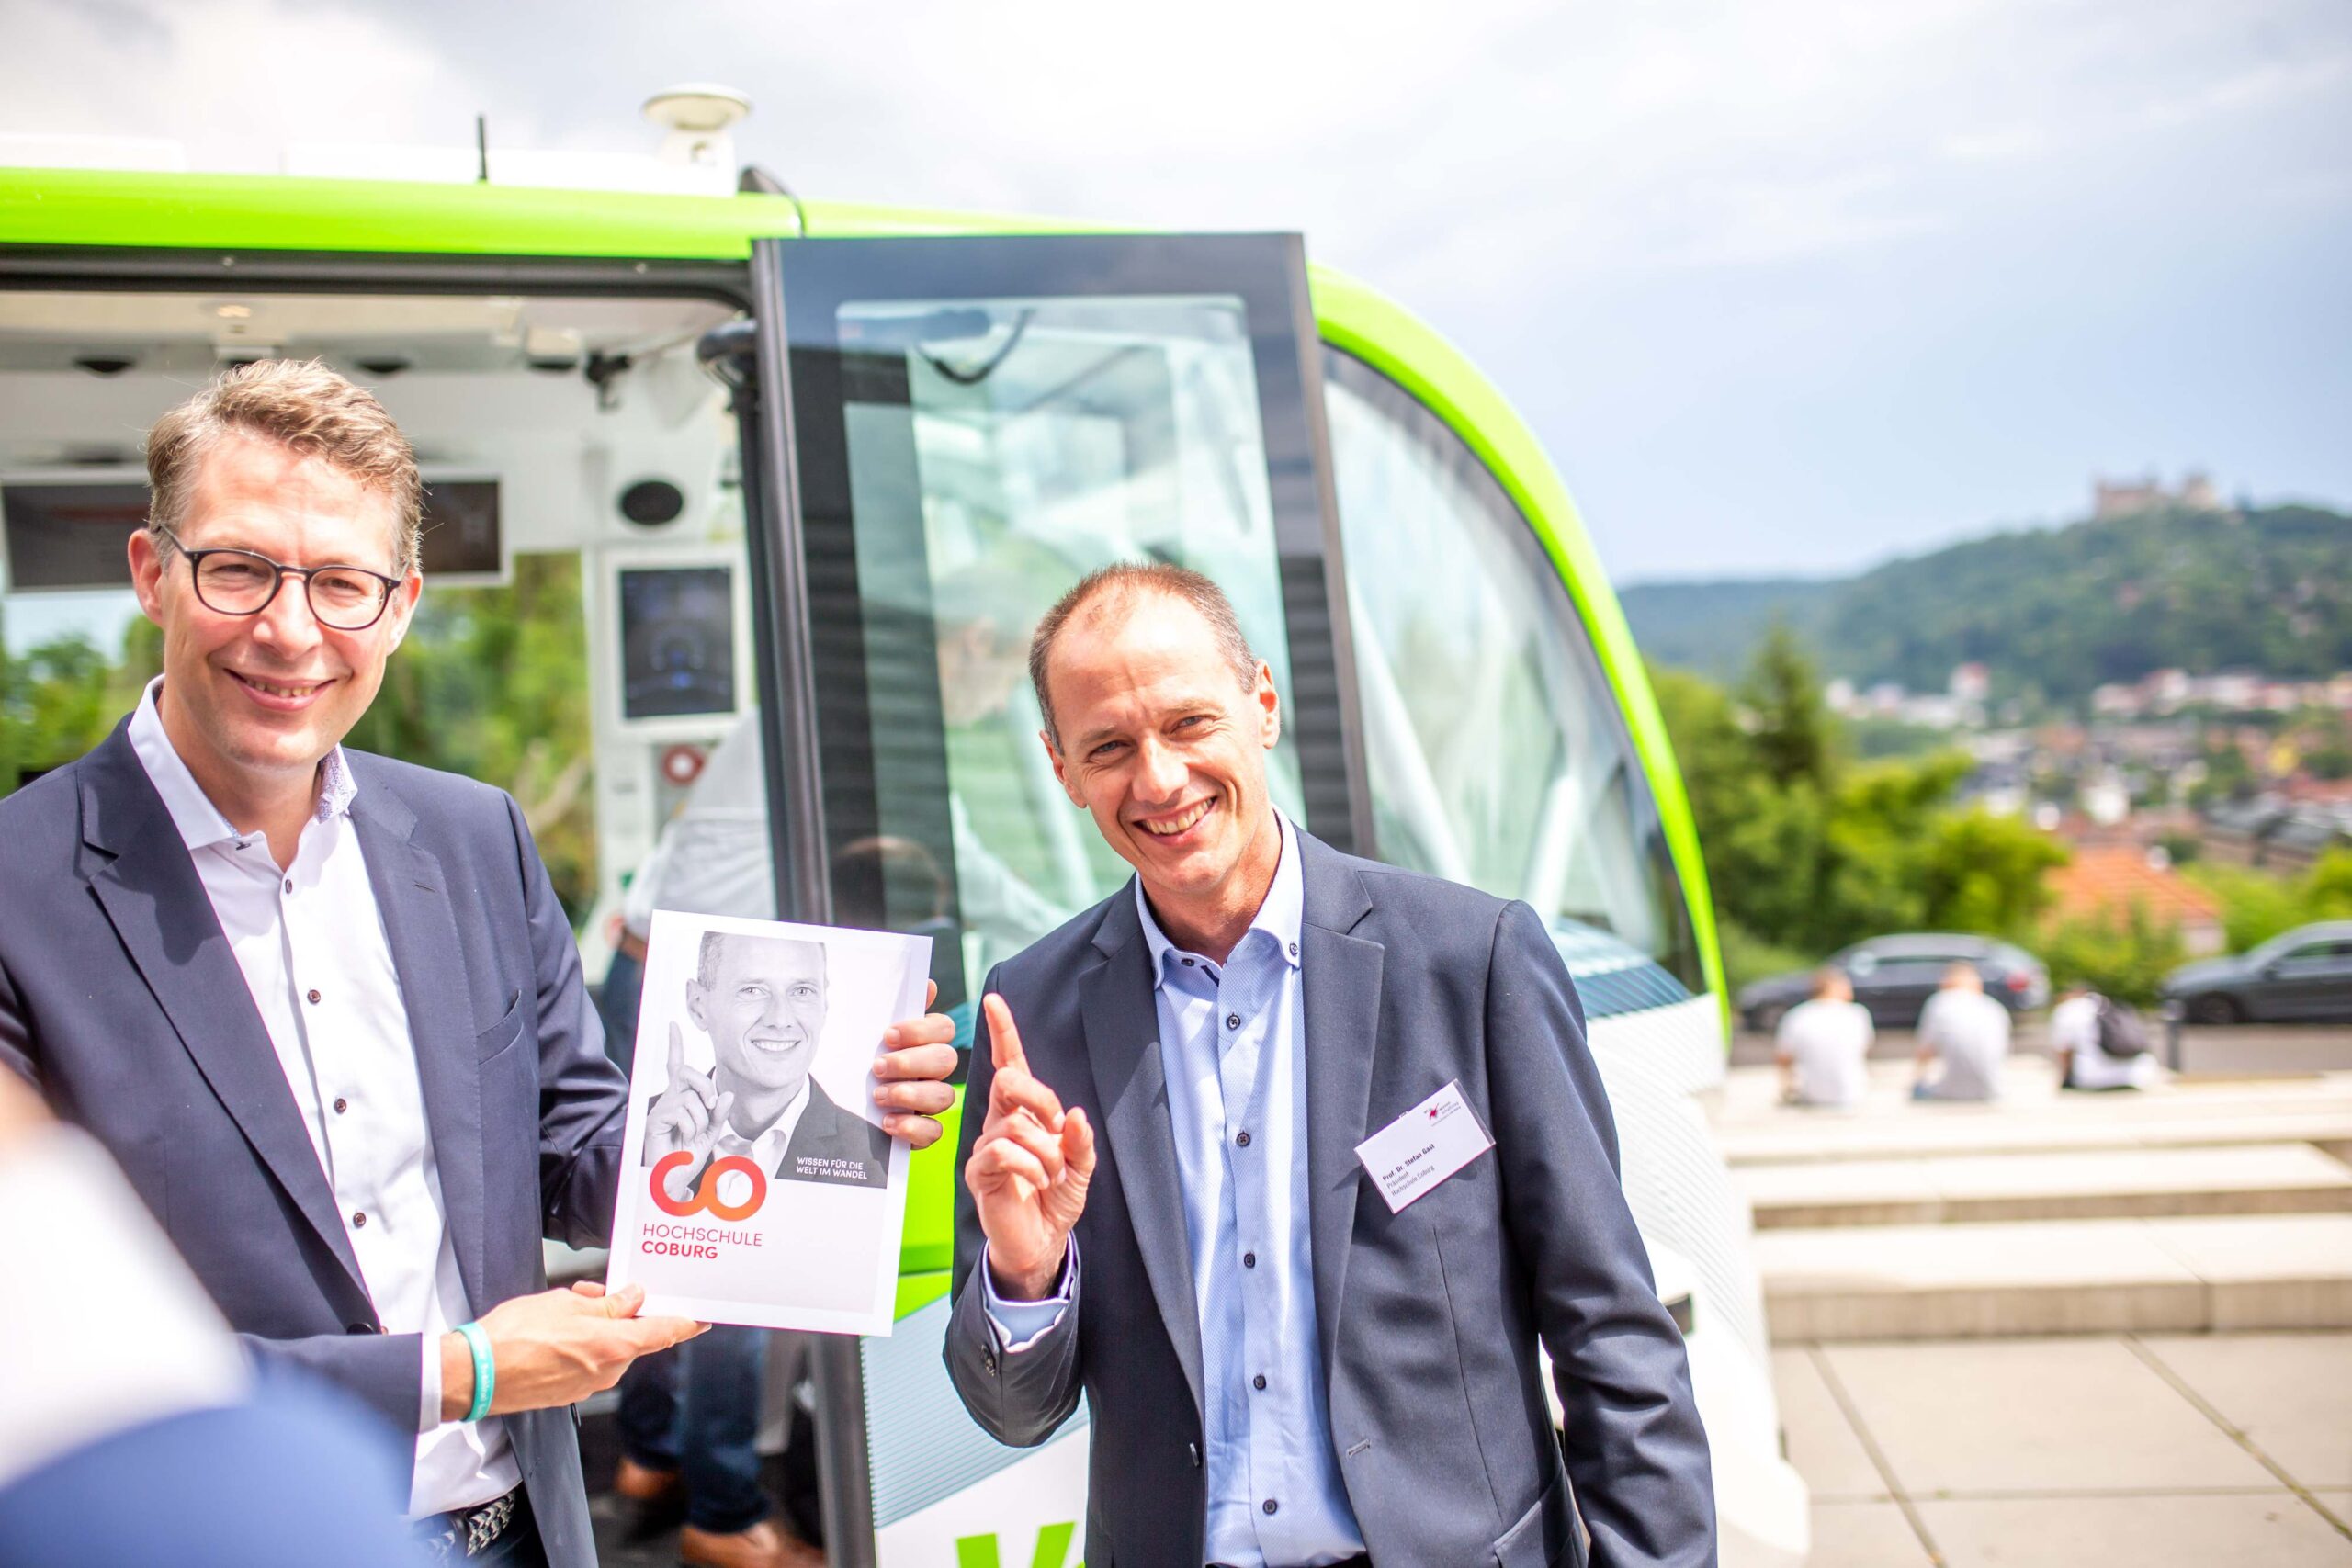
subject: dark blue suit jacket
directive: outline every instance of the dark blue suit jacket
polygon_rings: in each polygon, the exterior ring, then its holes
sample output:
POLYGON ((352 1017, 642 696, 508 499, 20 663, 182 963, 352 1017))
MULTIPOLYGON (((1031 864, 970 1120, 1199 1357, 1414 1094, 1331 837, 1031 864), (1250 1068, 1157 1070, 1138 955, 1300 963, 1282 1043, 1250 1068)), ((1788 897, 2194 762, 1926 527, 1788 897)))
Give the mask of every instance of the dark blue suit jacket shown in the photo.
MULTIPOLYGON (((235 1329, 257 1355, 297 1363, 348 1390, 413 1440, 422 1389, 420 1337, 384 1333, 280 1065, 185 844, 128 739, 126 725, 82 759, 0 802, 0 1064, 33 1078, 56 1111, 102 1140, 235 1329)), ((517 808, 504 793, 464 778, 351 751, 358 791, 351 809, 402 990, 457 1261, 475 1314, 545 1286, 540 1237, 605 1246, 615 1208, 627 1094, 583 990, 573 937, 517 808)), ((556 1408, 503 1418, 554 1566, 594 1564, 573 1413, 556 1408)))
POLYGON ((430 1568, 425 1554, 396 1517, 406 1504, 406 1460, 392 1438, 347 1402, 288 1378, 265 1384, 248 1404, 187 1412, 108 1435, 0 1488, 0 1562, 57 1568, 109 1568, 164 1563, 185 1568, 430 1568))
MULTIPOLYGON (((1340 853, 1302 832, 1302 964, 1312 1266, 1317 1332, 1341 1479, 1374 1563, 1532 1568, 1580 1562, 1579 1516, 1600 1565, 1703 1568, 1716 1560, 1711 1469, 1679 1332, 1661 1303, 1618 1179, 1615 1132, 1572 982, 1541 920, 1528 906, 1340 853), (1355 1145, 1455 1079, 1496 1145, 1397 1214, 1390 1212, 1353 1155, 1355 1145), (1550 1350, 1566 1417, 1565 1464, 1541 1384, 1538 1340, 1550 1350)), ((1080 1294, 1061 1325, 1018 1356, 999 1352, 971 1273, 984 1240, 969 1194, 959 1183, 955 1305, 944 1353, 951 1377, 978 1423, 1008 1444, 1041 1443, 1086 1395, 1093 1416, 1085 1560, 1090 1568, 1199 1568, 1205 1514, 1199 1325, 1148 951, 1130 885, 1000 967, 987 983, 1011 1004, 1032 1069, 1097 1127, 1099 1165, 1079 1224, 1080 1294)), ((993 1069, 985 1037, 973 1054, 961 1156, 970 1157, 993 1069)))

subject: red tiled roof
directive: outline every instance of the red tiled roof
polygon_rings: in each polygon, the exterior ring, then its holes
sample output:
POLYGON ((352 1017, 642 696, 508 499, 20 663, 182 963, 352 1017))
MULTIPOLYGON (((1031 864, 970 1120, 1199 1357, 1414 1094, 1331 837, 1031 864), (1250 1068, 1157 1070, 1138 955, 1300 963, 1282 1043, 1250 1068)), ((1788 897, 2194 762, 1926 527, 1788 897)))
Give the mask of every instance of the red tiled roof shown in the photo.
POLYGON ((2197 924, 2219 919, 2221 911, 2214 899, 2167 866, 2153 864, 2146 850, 2132 845, 2093 844, 2077 847, 2073 861, 2048 873, 2054 914, 2064 919, 2125 909, 2137 901, 2158 919, 2197 924))

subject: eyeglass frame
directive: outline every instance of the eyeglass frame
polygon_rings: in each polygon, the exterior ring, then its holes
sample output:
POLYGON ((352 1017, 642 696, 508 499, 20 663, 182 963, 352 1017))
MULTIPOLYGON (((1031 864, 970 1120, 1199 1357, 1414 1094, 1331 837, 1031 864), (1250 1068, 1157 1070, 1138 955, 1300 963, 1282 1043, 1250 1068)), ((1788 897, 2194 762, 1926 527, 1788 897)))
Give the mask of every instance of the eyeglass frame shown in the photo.
POLYGON ((215 614, 241 617, 259 615, 276 601, 288 575, 302 577, 305 608, 321 626, 341 632, 367 631, 380 622, 404 578, 390 576, 349 563, 334 563, 312 569, 280 563, 260 552, 239 547, 187 547, 169 526, 155 525, 153 530, 190 564, 192 588, 203 607, 215 614), (251 610, 223 609, 204 595, 200 584, 201 560, 208 557, 233 554, 265 564, 275 573, 270 592, 251 610), (322 615, 311 595, 311 581, 322 571, 359 573, 385 585, 375 614, 358 626, 343 626, 322 615))

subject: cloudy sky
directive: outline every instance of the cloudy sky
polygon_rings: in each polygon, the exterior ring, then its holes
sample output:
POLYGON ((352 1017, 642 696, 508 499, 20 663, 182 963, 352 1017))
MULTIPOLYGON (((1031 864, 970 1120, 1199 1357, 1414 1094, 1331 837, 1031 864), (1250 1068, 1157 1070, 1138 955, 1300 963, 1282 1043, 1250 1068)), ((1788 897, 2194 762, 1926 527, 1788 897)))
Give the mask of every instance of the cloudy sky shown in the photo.
POLYGON ((1196 0, 1177 7, 1069 0, 680 0, 633 6, 511 0, 0 0, 0 130, 128 133, 182 141, 195 167, 271 169, 293 142, 469 141, 474 112, 488 113, 494 145, 646 150, 638 102, 671 81, 716 78, 755 97, 739 148, 808 195, 1306 232, 1310 252, 1402 298, 1478 359, 1544 436, 1619 581, 1841 570, 2003 525, 2059 521, 2085 511, 2091 476, 2208 468, 2226 493, 2352 503, 2352 10, 2343 0, 1491 0, 1400 5, 1196 0))

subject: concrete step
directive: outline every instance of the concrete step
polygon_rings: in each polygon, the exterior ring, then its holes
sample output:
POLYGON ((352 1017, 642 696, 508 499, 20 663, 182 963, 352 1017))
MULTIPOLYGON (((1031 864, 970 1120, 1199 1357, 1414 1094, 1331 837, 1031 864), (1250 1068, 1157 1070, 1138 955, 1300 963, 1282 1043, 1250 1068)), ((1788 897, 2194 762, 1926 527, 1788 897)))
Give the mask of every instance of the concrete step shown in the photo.
POLYGON ((1735 1184, 1749 1198, 1758 1230, 2191 1215, 2352 1212, 2352 1168, 2306 1144, 2287 1144, 1938 1156, 1748 1165, 1734 1171, 1735 1184))
POLYGON ((2074 1095, 2058 1092, 2046 1062, 2012 1059, 2005 1076, 2006 1098, 1990 1105, 1919 1104, 1907 1099, 1907 1066, 1872 1063, 1870 1096, 1860 1109, 1839 1111, 1804 1111, 1777 1104, 1777 1081, 1764 1069, 1734 1069, 1713 1097, 1708 1111, 1720 1148, 1734 1168, 1800 1163, 2126 1151, 2301 1144, 2352 1158, 2352 1074, 2222 1083, 2172 1082, 2143 1093, 2074 1095))
POLYGON ((2352 1328, 2352 1214, 2312 1213, 2038 1221, 1959 1224, 1850 1226, 1764 1231, 1755 1238, 1770 1328, 1775 1341, 1944 1338, 2082 1333, 2352 1328))

